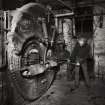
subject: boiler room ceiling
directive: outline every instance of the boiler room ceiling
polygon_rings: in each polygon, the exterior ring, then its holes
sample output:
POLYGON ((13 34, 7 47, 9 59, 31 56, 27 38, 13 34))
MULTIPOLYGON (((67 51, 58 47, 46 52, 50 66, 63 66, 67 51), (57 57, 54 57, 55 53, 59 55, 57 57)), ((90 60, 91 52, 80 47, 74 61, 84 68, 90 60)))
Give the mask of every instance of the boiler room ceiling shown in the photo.
POLYGON ((2 0, 2 9, 7 10, 12 10, 18 8, 23 5, 29 2, 37 2, 41 3, 45 5, 49 5, 53 8, 52 9, 56 10, 63 9, 67 9, 71 11, 73 11, 71 10, 76 7, 80 7, 84 6, 82 7, 89 6, 99 5, 105 8, 105 0, 2 0))

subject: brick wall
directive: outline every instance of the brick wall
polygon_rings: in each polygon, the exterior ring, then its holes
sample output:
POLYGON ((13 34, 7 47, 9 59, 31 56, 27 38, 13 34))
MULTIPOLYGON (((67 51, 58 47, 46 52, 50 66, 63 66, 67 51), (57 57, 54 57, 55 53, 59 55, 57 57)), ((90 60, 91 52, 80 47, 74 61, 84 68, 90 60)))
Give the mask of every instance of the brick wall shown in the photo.
MULTIPOLYGON (((94 52, 95 66, 95 71, 96 73, 100 73, 101 74, 105 72, 105 15, 101 16, 103 17, 98 16, 94 16, 94 25, 93 23, 94 29, 94 52), (101 21, 100 19, 101 17, 101 21), (100 25, 101 23, 101 27, 100 25)), ((103 13, 101 12, 105 11, 105 9, 101 7, 97 7, 96 9, 95 7, 95 11, 98 15, 98 13, 103 13)))

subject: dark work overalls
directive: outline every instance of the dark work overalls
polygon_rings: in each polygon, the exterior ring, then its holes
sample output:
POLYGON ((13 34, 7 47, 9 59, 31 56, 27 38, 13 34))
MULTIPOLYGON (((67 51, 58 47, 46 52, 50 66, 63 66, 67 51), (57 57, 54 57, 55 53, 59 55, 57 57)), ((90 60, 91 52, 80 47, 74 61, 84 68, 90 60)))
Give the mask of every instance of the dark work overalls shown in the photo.
POLYGON ((70 61, 71 59, 71 62, 69 66, 70 70, 69 68, 69 74, 67 75, 71 76, 71 73, 74 69, 75 77, 75 86, 78 87, 79 87, 79 72, 81 66, 84 75, 85 81, 86 86, 89 87, 90 87, 90 82, 89 84, 90 80, 89 82, 89 77, 87 69, 87 59, 89 58, 90 54, 90 47, 86 42, 83 46, 79 46, 81 45, 77 42, 71 54, 70 61), (79 62, 81 64, 77 66, 76 64, 75 66, 76 62, 79 62))

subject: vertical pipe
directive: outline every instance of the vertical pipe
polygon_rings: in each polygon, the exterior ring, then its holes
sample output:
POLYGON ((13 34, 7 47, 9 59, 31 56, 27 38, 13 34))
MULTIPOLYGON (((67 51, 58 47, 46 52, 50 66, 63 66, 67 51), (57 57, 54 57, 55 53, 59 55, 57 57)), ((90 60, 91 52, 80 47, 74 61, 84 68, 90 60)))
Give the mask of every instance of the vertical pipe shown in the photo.
MULTIPOLYGON (((1 66, 4 66, 4 23, 2 19, 1 20, 1 25, 2 23, 1 32, 1 56, 2 54, 1 61, 2 59, 1 63, 1 66)), ((2 10, 2 18, 4 19, 4 12, 2 10)), ((5 21, 6 20, 4 20, 4 21, 5 21)))
POLYGON ((58 27, 58 18, 56 16, 55 21, 55 25, 57 29, 58 27))
POLYGON ((42 18, 42 22, 43 32, 45 37, 45 41, 48 41, 48 36, 46 23, 45 18, 42 18))
MULTIPOLYGON (((6 45, 5 44, 6 40, 6 36, 7 32, 5 30, 3 33, 3 62, 5 66, 6 62, 6 47, 5 49, 6 45)), ((7 15, 8 17, 8 12, 6 11, 4 11, 4 24, 3 28, 6 29, 7 29, 6 25, 7 26, 6 24, 8 23, 7 20, 8 22, 7 15)))
MULTIPOLYGON (((1 42, 1 63, 0 65, 2 68, 3 64, 3 31, 4 33, 3 29, 3 25, 2 27, 3 23, 2 18, 4 18, 2 13, 1 18, 1 28, 0 33, 1 37, 0 42, 1 40, 0 44, 1 42)), ((4 86, 3 75, 3 71, 1 74, 1 80, 2 88, 1 86, 2 89, 1 102, 2 105, 4 102, 4 86)), ((1 12, 2 12, 2 11, 1 10, 1 12)))
POLYGON ((62 26, 62 33, 64 36, 63 27, 63 23, 64 19, 60 20, 63 22, 61 22, 62 26))
MULTIPOLYGON (((73 33, 74 35, 73 30, 73 18, 71 19, 72 23, 71 21, 72 26, 71 24, 72 29, 72 33, 71 42, 71 51, 72 53, 73 48, 72 50, 72 43, 73 45, 72 40, 73 35, 74 37, 73 33)), ((69 54, 71 55, 71 53, 69 54)))
POLYGON ((0 10, 2 10, 2 0, 0 0, 0 10))
POLYGON ((58 18, 58 20, 58 33, 60 33, 59 29, 61 28, 59 28, 60 22, 58 18))

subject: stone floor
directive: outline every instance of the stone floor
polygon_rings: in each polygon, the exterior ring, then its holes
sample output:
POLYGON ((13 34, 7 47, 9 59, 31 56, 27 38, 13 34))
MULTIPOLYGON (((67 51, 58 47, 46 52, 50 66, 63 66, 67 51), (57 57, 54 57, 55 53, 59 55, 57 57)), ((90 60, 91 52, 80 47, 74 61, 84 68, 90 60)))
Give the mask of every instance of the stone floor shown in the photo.
POLYGON ((72 92, 71 91, 71 87, 73 87, 73 83, 75 82, 71 81, 73 82, 68 81, 64 78, 57 78, 54 82, 50 89, 49 89, 45 95, 35 102, 30 104, 33 105, 105 105, 105 84, 104 84, 105 82, 101 80, 97 79, 93 80, 91 80, 91 87, 90 92, 88 92, 86 86, 85 88, 84 82, 81 81, 80 83, 80 87, 79 88, 72 92))
POLYGON ((87 91, 87 88, 85 86, 83 81, 80 82, 80 84, 79 88, 72 92, 71 91, 72 86, 73 88, 74 81, 67 81, 66 76, 65 70, 63 74, 62 72, 61 75, 59 71, 57 77, 52 85, 48 91, 39 99, 31 103, 27 104, 24 105, 105 105, 105 81, 101 80, 103 79, 96 78, 95 80, 91 80, 91 86, 90 91, 87 91))

